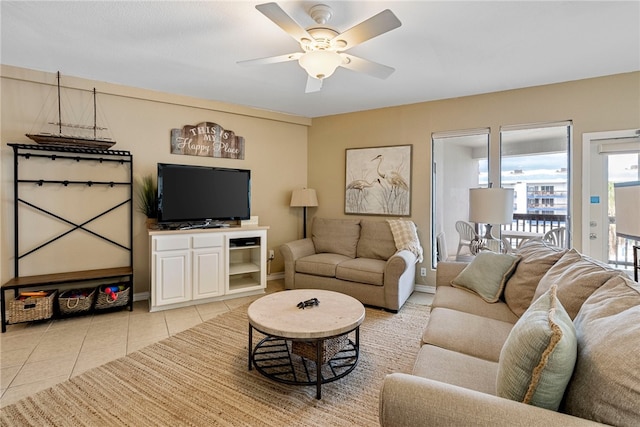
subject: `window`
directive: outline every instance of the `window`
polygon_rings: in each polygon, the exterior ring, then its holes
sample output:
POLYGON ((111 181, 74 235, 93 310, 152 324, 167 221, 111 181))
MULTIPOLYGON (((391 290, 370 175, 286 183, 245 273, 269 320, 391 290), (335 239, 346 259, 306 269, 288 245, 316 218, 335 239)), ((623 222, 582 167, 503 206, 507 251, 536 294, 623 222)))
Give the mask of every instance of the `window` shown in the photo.
MULTIPOLYGON (((501 187, 515 188, 514 223, 503 226, 503 236, 509 239, 512 247, 517 247, 527 237, 521 237, 523 233, 532 235, 530 237, 540 236, 554 228, 564 227, 566 236, 570 236, 569 181, 569 152, 571 133, 571 122, 518 126, 505 126, 501 128, 501 187), (515 230, 519 233, 509 233, 515 230)), ((566 246, 569 239, 565 239, 566 246)))
MULTIPOLYGON (((569 244, 570 211, 569 154, 571 134, 571 122, 562 122, 530 126, 503 126, 500 131, 500 154, 489 155, 490 128, 433 133, 432 141, 432 267, 436 268, 437 261, 449 259, 468 260, 469 245, 460 245, 461 237, 455 226, 457 221, 469 222, 469 188, 488 187, 490 178, 494 185, 514 189, 514 221, 502 227, 501 233, 514 250, 524 239, 539 236, 554 228, 565 227, 565 245, 569 244), (500 170, 499 183, 495 173, 490 173, 490 169, 500 170)), ((484 234, 483 225, 470 224, 478 235, 484 234)), ((498 238, 496 226, 494 236, 498 238)))
POLYGON ((614 152, 612 153, 607 153, 607 187, 608 191, 607 204, 609 231, 608 229, 608 257, 607 262, 614 267, 630 271, 632 271, 633 259, 633 245, 639 245, 640 241, 616 235, 616 217, 615 208, 614 185, 616 183, 640 181, 640 152, 614 152))

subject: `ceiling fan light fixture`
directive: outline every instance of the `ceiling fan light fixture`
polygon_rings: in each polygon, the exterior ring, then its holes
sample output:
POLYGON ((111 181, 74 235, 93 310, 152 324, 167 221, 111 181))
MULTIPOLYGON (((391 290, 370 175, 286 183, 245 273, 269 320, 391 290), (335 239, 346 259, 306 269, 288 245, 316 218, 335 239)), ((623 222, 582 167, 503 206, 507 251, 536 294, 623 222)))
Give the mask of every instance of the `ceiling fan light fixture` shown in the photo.
POLYGON ((342 64, 342 58, 337 52, 322 50, 318 50, 305 53, 298 61, 301 67, 305 69, 309 76, 321 80, 332 75, 338 66, 342 64))
POLYGON ((339 39, 340 40, 332 40, 331 42, 333 46, 337 49, 343 49, 347 47, 347 42, 343 40, 339 39))

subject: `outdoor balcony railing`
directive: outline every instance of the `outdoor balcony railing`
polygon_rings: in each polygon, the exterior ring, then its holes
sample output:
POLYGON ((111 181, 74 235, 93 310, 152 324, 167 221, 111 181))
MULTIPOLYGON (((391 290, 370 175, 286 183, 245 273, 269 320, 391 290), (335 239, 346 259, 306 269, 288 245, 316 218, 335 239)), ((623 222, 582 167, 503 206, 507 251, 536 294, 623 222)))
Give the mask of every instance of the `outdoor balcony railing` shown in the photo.
MULTIPOLYGON (((524 240, 535 237, 542 237, 547 232, 553 229, 561 227, 567 227, 567 215, 537 214, 523 214, 515 213, 512 224, 502 225, 502 234, 509 242, 514 250, 524 240)), ((636 241, 616 236, 615 231, 615 217, 609 217, 609 234, 608 238, 609 244, 608 264, 615 268, 630 269, 633 264, 633 245, 640 245, 640 241, 636 241)))
POLYGON ((514 213, 513 218, 513 222, 502 227, 503 230, 508 230, 528 232, 540 234, 543 234, 552 229, 560 227, 566 227, 567 215, 541 214, 526 214, 514 213))
POLYGON ((609 217, 609 240, 611 243, 609 246, 608 260, 609 258, 608 264, 618 268, 630 269, 633 265, 633 245, 640 246, 640 240, 635 240, 616 236, 616 230, 615 217, 609 217))
POLYGON ((553 229, 561 227, 566 227, 567 216, 555 214, 528 214, 514 213, 513 223, 502 226, 502 237, 508 241, 512 249, 516 248, 524 241, 532 238, 543 237, 545 233, 553 229))

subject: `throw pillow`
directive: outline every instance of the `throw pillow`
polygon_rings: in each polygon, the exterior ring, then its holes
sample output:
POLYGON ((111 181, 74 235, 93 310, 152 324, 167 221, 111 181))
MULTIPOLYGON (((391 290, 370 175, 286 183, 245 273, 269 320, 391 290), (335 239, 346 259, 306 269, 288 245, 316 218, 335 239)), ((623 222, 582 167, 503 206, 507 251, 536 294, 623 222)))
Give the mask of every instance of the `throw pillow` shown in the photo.
POLYGON ((497 302, 501 294, 505 284, 514 270, 520 258, 513 255, 496 253, 488 251, 484 251, 479 253, 467 267, 451 282, 452 286, 469 290, 478 294, 481 298, 490 303, 497 302))
POLYGON ((534 295, 534 300, 544 293, 555 283, 558 287, 557 295, 570 317, 574 319, 586 299, 597 289, 608 280, 614 276, 618 275, 618 271, 601 262, 581 254, 574 249, 569 249, 548 271, 541 279, 534 295))
POLYGON ((356 249, 360 233, 360 220, 344 219, 331 219, 315 218, 313 222, 312 233, 312 239, 315 247, 316 253, 333 253, 343 255, 352 258, 356 258, 356 249))
POLYGON ((501 351, 498 366, 496 389, 497 396, 552 410, 558 410, 568 383, 572 375, 577 355, 577 342, 573 323, 556 296, 557 286, 553 285, 550 289, 534 302, 513 327, 501 351))
POLYGON ((513 274, 507 282, 504 291, 504 300, 508 307, 519 317, 523 314, 530 305, 533 300, 538 284, 541 279, 547 272, 564 254, 567 250, 549 246, 544 241, 537 239, 525 241, 517 250, 516 255, 522 256, 513 274))
POLYGON ((578 358, 573 376, 567 388, 563 411, 572 415, 610 425, 627 426, 640 425, 640 284, 620 275, 609 280, 586 300, 574 321, 578 343, 578 358))

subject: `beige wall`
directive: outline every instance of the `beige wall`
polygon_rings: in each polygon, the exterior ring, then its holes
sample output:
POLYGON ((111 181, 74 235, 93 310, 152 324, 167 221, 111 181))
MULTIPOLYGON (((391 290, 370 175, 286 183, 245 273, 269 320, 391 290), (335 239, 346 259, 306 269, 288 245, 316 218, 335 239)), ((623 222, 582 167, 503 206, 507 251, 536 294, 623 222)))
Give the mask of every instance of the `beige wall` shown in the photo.
MULTIPOLYGON (((302 225, 301 209, 288 207, 291 190, 308 186, 318 191, 319 207, 309 209, 309 216, 344 217, 345 148, 413 144, 412 193, 412 219, 416 222, 426 254, 430 254, 430 190, 431 132, 491 127, 491 152, 499 153, 499 127, 504 125, 573 120, 572 162, 574 247, 581 248, 581 139, 583 133, 640 127, 640 72, 613 76, 510 91, 317 118, 313 120, 227 104, 63 76, 63 84, 71 88, 72 97, 96 87, 99 93, 98 100, 116 143, 114 149, 130 150, 134 157, 134 177, 155 172, 156 163, 162 162, 248 168, 252 170, 252 209, 262 225, 269 225, 269 247, 277 250, 271 273, 282 272, 282 261, 277 248, 281 244, 299 237, 302 225), (202 121, 215 122, 246 138, 246 160, 214 159, 169 154, 169 129, 202 121)), ((0 218, 0 257, 3 283, 13 277, 13 230, 12 151, 6 142, 30 142, 23 133, 38 130, 43 101, 50 93, 56 78, 53 74, 2 66, 0 120, 1 155, 0 218)), ((149 291, 148 244, 143 215, 136 212, 134 216, 135 292, 149 291)), ((57 260, 45 260, 37 268, 59 272, 64 266, 57 260)), ((423 265, 430 272, 427 278, 416 277, 419 284, 433 284, 433 273, 427 255, 423 265)), ((64 262, 76 263, 69 268, 81 269, 86 263, 80 256, 64 262)), ((21 275, 33 274, 21 269, 21 275)), ((87 206, 95 202, 87 198, 87 206)))
MULTIPOLYGON (((430 240, 431 134, 435 132, 487 127, 491 128, 490 148, 492 155, 499 155, 499 126, 568 120, 573 120, 572 163, 573 246, 581 248, 581 221, 582 139, 583 133, 640 127, 640 72, 631 73, 516 90, 339 115, 314 119, 309 132, 309 186, 318 190, 319 205, 310 214, 325 217, 344 217, 345 149, 350 148, 413 144, 412 193, 412 208, 411 217, 418 227, 419 235, 426 253, 431 253, 430 240)), ((423 264, 416 267, 428 267, 428 278, 417 277, 418 284, 434 284, 434 273, 430 267, 430 256, 426 256, 423 264)))
MULTIPOLYGON (((94 87, 98 90, 98 103, 112 135, 117 142, 113 149, 130 150, 134 160, 134 177, 156 172, 156 164, 160 162, 245 168, 252 170, 252 215, 259 216, 260 224, 270 226, 268 233, 268 247, 275 249, 276 257, 272 267, 274 273, 284 269, 277 247, 300 236, 302 224, 302 212, 288 206, 292 189, 306 187, 307 171, 307 133, 311 120, 303 118, 227 104, 160 93, 146 90, 63 76, 62 83, 71 89, 64 91, 71 100, 78 99, 94 87), (170 129, 203 121, 215 122, 245 138, 245 160, 218 159, 170 154, 170 129)), ((7 142, 31 143, 24 133, 40 131, 38 124, 47 119, 48 111, 43 111, 44 100, 49 96, 55 97, 51 86, 56 80, 53 74, 11 67, 2 66, 1 92, 1 159, 0 252, 2 284, 13 277, 13 153, 7 142)), ((96 245, 89 250, 79 250, 74 236, 59 240, 61 245, 25 268, 21 263, 20 274, 26 275, 95 268, 96 258, 104 258, 105 252, 96 245), (99 255, 91 257, 89 252, 95 249, 99 255)), ((135 293, 149 291, 148 243, 144 215, 134 211, 134 259, 135 293)), ((103 203, 103 190, 87 192, 82 206, 71 206, 72 216, 80 221, 92 217, 91 207, 103 203)), ((31 232, 50 237, 53 228, 64 229, 47 220, 34 224, 31 232)), ((49 193, 38 197, 60 197, 54 186, 49 193)), ((121 228, 121 224, 107 222, 101 226, 121 228)), ((76 114, 81 114, 83 105, 73 105, 76 114)))

